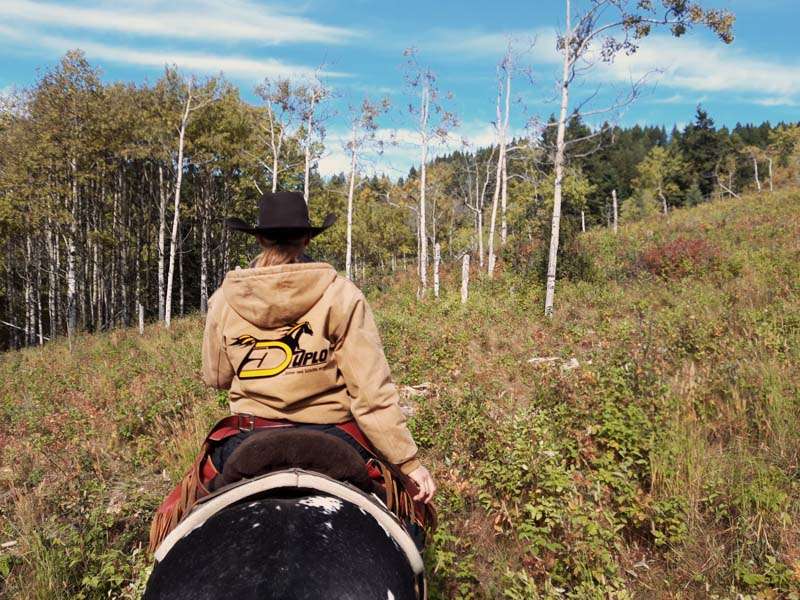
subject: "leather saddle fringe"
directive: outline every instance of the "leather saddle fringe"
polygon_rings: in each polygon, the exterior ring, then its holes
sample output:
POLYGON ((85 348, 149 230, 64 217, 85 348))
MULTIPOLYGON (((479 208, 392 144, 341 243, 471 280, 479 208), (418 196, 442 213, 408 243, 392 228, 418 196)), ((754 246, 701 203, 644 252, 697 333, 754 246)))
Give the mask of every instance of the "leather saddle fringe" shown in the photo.
POLYGON ((414 523, 425 531, 426 537, 430 536, 437 526, 437 516, 433 505, 415 501, 411 490, 415 490, 416 486, 412 480, 405 476, 397 469, 379 460, 374 459, 380 469, 385 491, 386 499, 385 503, 388 510, 394 514, 403 522, 414 523))
POLYGON ((209 493, 207 488, 202 480, 202 468, 208 459, 209 444, 206 442, 197 456, 193 464, 184 476, 178 486, 172 491, 159 508, 155 515, 150 529, 149 544, 149 552, 154 552, 165 538, 178 524, 191 509, 198 500, 209 493))

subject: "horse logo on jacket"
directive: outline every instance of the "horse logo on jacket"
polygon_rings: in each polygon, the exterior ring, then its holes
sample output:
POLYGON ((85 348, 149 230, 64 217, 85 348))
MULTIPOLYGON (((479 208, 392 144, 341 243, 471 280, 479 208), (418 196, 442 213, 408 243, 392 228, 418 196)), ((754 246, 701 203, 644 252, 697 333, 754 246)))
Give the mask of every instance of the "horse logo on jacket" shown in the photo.
MULTIPOLYGON (((249 379, 273 377, 285 371, 297 357, 304 358, 306 355, 316 357, 317 353, 308 353, 300 347, 300 337, 305 334, 313 336, 313 332, 308 321, 292 325, 280 339, 265 340, 257 339, 247 334, 237 337, 230 345, 235 346, 250 346, 250 350, 241 361, 237 370, 237 376, 241 379, 249 379), (274 349, 280 350, 283 354, 283 358, 278 364, 270 366, 264 366, 265 359, 273 354, 274 349)), ((304 366, 310 361, 295 361, 293 366, 304 366)), ((327 359, 327 350, 323 350, 320 354, 320 358, 327 359)), ((324 362, 319 359, 312 362, 324 362)))

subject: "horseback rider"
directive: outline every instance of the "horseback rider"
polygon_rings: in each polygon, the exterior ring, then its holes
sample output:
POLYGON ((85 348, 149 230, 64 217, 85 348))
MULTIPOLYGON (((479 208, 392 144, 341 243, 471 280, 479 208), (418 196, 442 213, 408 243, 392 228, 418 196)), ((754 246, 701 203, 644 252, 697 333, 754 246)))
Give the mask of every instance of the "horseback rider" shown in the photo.
MULTIPOLYGON (((261 199, 258 225, 252 227, 240 219, 227 219, 228 228, 254 235, 263 249, 248 268, 231 271, 210 299, 202 350, 202 373, 205 384, 229 391, 230 411, 251 425, 258 420, 285 421, 336 435, 364 454, 363 449, 340 425, 352 420, 381 458, 394 465, 417 485, 414 500, 429 503, 437 489, 431 475, 417 458, 417 449, 405 422, 371 310, 360 290, 326 263, 312 262, 304 253, 311 239, 331 226, 336 218, 329 214, 321 227, 311 227, 304 197, 296 192, 265 193, 261 199)), ((251 432, 243 431, 227 438, 214 447, 211 457, 217 470, 221 471, 226 459, 251 432)))

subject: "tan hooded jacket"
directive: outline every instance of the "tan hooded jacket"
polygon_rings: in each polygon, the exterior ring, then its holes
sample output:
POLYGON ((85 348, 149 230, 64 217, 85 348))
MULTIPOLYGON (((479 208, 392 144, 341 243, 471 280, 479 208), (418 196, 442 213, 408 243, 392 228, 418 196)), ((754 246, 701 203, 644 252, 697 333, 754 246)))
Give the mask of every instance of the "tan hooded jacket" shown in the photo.
POLYGON ((418 467, 417 448, 406 426, 373 315, 363 295, 357 287, 326 263, 301 263, 272 267, 242 269, 229 272, 220 288, 210 298, 202 351, 203 380, 207 385, 228 390, 231 412, 305 423, 336 424, 353 418, 378 451, 407 474, 418 467))

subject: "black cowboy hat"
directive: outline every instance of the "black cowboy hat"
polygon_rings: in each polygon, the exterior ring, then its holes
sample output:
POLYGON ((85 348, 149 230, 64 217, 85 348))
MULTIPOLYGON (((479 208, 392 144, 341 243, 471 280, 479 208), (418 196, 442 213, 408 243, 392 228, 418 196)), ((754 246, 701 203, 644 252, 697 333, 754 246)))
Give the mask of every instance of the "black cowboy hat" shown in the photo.
POLYGON ((314 227, 310 224, 307 206, 303 195, 297 192, 279 192, 275 193, 267 192, 262 195, 259 205, 260 209, 258 222, 256 226, 251 226, 241 219, 237 218, 229 218, 224 221, 229 228, 254 235, 260 235, 272 239, 293 239, 307 235, 313 238, 332 226, 336 220, 336 216, 329 213, 320 227, 314 227))

